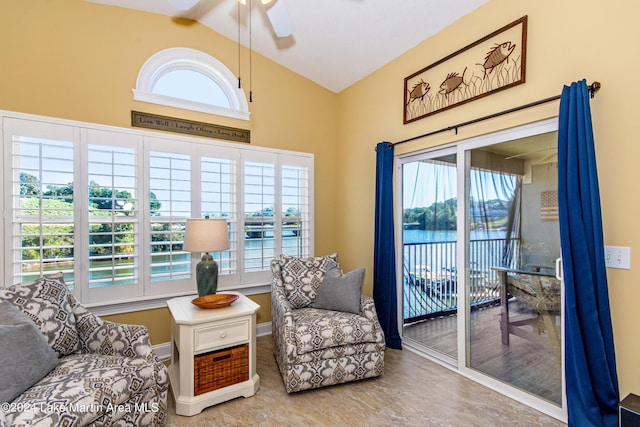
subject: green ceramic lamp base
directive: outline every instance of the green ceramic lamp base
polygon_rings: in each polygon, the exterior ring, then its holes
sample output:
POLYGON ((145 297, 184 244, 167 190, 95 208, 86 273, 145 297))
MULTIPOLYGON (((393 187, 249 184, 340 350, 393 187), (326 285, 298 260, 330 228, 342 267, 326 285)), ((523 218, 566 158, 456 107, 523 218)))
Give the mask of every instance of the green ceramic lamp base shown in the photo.
POLYGON ((217 290, 218 270, 218 266, 211 255, 208 252, 203 255, 201 260, 196 267, 196 276, 198 295, 201 296, 215 294, 217 290))

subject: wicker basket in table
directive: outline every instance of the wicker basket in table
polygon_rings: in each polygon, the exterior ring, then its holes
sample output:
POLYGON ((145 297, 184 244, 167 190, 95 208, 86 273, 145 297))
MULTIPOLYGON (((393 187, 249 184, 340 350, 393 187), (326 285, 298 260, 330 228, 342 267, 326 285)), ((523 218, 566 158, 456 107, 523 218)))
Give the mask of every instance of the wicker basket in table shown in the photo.
POLYGON ((238 346, 194 356, 194 395, 198 395, 245 381, 249 380, 249 367, 248 344, 238 346))

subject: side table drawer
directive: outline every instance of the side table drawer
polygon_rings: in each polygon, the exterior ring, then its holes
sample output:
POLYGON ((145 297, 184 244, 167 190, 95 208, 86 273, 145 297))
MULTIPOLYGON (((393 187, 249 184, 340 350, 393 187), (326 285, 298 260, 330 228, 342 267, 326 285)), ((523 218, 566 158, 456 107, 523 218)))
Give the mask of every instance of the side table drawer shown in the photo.
POLYGON ((236 322, 232 322, 205 328, 198 329, 194 331, 194 352, 196 353, 220 347, 226 347, 247 342, 249 339, 250 326, 249 319, 236 322))

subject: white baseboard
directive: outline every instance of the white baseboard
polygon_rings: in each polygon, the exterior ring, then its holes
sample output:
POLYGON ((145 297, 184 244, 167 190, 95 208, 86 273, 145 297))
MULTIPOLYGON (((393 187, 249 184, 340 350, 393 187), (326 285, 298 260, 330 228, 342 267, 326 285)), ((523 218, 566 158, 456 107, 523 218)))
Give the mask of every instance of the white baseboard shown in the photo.
MULTIPOLYGON (((153 345, 152 347, 157 356, 163 361, 171 359, 171 342, 161 343, 162 344, 153 345)), ((256 325, 256 335, 261 336, 270 335, 272 332, 272 322, 264 322, 256 325)))
POLYGON ((158 344, 152 346, 153 350, 158 357, 163 361, 171 359, 171 345, 170 341, 165 343, 158 344))
POLYGON ((257 324, 256 329, 257 329, 256 334, 258 336, 270 335, 272 332, 272 322, 262 322, 264 323, 257 324))

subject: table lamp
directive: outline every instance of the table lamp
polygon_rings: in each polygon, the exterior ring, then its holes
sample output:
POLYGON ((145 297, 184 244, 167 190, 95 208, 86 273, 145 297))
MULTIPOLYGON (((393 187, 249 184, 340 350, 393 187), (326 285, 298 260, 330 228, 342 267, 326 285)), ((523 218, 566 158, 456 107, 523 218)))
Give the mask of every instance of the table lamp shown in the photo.
POLYGON ((217 288, 218 270, 218 266, 209 252, 223 251, 229 248, 228 232, 226 219, 212 219, 205 217, 206 218, 187 219, 184 239, 183 250, 193 252, 205 252, 201 260, 196 267, 196 278, 198 291, 198 295, 202 296, 216 293, 217 288))

